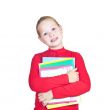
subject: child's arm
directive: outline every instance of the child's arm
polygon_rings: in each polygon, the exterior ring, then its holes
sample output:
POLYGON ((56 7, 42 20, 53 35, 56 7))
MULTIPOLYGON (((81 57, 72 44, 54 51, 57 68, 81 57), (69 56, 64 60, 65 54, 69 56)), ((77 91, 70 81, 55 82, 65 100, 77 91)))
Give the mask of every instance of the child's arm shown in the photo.
POLYGON ((56 88, 52 89, 53 97, 56 98, 62 98, 70 96, 77 96, 82 94, 90 90, 91 85, 89 76, 86 69, 82 56, 79 54, 77 54, 76 59, 76 67, 78 68, 79 76, 79 81, 77 82, 68 84, 61 87, 56 88))
POLYGON ((36 92, 45 92, 52 89, 56 87, 58 87, 62 85, 68 84, 69 83, 68 79, 68 75, 66 74, 52 77, 42 78, 39 76, 39 69, 38 65, 40 61, 39 55, 35 55, 32 60, 30 72, 29 77, 29 85, 32 90, 36 92))

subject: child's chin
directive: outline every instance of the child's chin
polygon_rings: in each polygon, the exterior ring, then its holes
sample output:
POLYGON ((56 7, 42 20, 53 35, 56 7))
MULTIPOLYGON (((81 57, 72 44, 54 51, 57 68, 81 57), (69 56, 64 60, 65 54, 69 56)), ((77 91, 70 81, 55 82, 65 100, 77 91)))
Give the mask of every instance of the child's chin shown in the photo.
POLYGON ((52 44, 52 47, 56 47, 60 44, 58 43, 54 43, 56 44, 52 44))

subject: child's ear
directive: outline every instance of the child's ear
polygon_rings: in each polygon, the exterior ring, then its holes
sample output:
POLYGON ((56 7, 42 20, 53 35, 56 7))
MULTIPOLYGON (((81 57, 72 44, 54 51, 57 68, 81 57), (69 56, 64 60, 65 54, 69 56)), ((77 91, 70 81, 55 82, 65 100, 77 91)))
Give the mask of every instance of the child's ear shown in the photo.
POLYGON ((61 25, 59 25, 61 31, 63 34, 63 30, 61 25))
POLYGON ((58 27, 59 26, 62 31, 62 27, 59 23, 58 27))
POLYGON ((38 40, 40 38, 39 34, 38 36, 38 40))
POLYGON ((39 36, 38 37, 38 38, 41 42, 41 37, 39 36))
POLYGON ((42 40, 41 36, 38 36, 38 39, 42 42, 43 42, 43 38, 42 40))

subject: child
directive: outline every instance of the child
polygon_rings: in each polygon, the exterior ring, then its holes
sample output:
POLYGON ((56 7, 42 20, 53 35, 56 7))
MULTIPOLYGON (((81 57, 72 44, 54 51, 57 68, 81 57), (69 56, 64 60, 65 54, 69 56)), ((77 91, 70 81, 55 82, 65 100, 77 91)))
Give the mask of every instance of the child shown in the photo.
MULTIPOLYGON (((53 18, 49 16, 44 16, 40 18, 37 23, 36 28, 38 35, 39 40, 48 46, 48 50, 45 51, 34 55, 34 56, 32 59, 31 67, 29 77, 29 84, 32 91, 36 92, 36 95, 35 106, 34 110, 47 110, 46 106, 48 102, 54 98, 63 98, 71 96, 78 96, 87 92, 90 90, 90 79, 88 74, 82 57, 79 53, 71 51, 68 50, 64 48, 62 40, 63 36, 62 35, 62 28, 58 22, 53 18), (74 57, 75 59, 75 66, 76 68, 66 74, 60 75, 58 76, 41 78, 39 74, 39 69, 38 64, 42 62, 42 57, 74 57)), ((58 108, 52 109, 53 110, 78 110, 78 104, 76 104, 74 105, 66 106, 58 108)))

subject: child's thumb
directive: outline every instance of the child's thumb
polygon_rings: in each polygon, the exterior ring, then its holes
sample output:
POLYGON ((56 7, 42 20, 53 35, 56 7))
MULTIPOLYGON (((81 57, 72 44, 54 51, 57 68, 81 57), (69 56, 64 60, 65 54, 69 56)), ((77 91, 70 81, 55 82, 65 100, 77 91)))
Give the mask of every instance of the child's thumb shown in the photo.
POLYGON ((77 71, 77 68, 75 68, 70 71, 74 72, 77 71))

